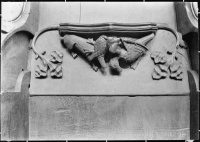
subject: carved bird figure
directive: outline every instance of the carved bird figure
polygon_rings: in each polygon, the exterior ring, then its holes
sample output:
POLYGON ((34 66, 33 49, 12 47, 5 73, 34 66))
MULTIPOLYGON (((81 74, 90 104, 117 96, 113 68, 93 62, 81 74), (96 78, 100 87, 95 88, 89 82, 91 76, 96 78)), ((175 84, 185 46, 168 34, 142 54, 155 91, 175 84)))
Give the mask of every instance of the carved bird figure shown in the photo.
POLYGON ((150 35, 144 37, 140 39, 135 40, 131 38, 120 38, 121 44, 117 42, 113 43, 109 48, 109 50, 111 53, 118 54, 118 58, 113 58, 115 59, 111 60, 110 65, 111 68, 119 72, 123 71, 119 65, 119 59, 124 59, 126 62, 132 64, 129 66, 133 69, 135 69, 138 64, 140 60, 139 58, 148 50, 145 45, 149 41, 154 37, 154 34, 150 34, 150 35))

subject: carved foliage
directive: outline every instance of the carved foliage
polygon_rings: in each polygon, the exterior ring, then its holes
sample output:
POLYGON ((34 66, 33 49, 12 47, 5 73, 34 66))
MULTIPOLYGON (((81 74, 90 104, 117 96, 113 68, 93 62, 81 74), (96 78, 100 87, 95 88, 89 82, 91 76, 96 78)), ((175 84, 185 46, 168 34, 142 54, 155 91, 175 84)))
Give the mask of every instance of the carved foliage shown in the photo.
POLYGON ((60 78, 62 77, 62 68, 63 54, 60 52, 56 51, 52 51, 50 55, 51 55, 51 57, 50 61, 57 66, 53 67, 55 68, 50 68, 50 71, 51 77, 60 78))
MULTIPOLYGON (((44 78, 48 76, 48 70, 49 68, 51 77, 56 78, 61 78, 62 76, 62 68, 63 54, 60 52, 56 51, 52 51, 49 56, 49 58, 44 57, 46 58, 45 59, 43 58, 39 58, 41 59, 37 62, 38 64, 36 66, 35 73, 35 77, 38 78, 44 78)), ((38 60, 38 56, 36 56, 36 60, 38 60)), ((42 55, 43 55, 47 52, 43 52, 42 55)))
POLYGON ((171 75, 170 73, 170 77, 177 80, 182 80, 183 76, 183 71, 180 65, 181 64, 174 64, 169 67, 171 75))
POLYGON ((165 78, 170 74, 170 78, 178 80, 182 80, 183 76, 183 74, 181 73, 183 73, 180 63, 174 62, 174 63, 170 65, 168 62, 166 55, 164 53, 156 51, 151 54, 151 58, 152 58, 155 64, 155 66, 154 70, 152 74, 152 78, 155 80, 157 80, 165 78))

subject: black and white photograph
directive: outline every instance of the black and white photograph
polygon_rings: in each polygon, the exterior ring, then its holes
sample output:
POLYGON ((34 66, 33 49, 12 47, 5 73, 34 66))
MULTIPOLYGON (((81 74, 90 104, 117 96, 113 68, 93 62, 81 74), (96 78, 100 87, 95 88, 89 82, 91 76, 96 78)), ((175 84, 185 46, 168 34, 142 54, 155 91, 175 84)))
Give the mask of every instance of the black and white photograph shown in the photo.
POLYGON ((0 135, 1 139, 6 141, 19 140, 29 141, 34 140, 102 140, 106 142, 112 140, 199 140, 199 53, 198 2, 117 2, 99 1, 93 2, 69 1, 34 1, 9 1, 1 2, 1 103, 1 128, 0 135))

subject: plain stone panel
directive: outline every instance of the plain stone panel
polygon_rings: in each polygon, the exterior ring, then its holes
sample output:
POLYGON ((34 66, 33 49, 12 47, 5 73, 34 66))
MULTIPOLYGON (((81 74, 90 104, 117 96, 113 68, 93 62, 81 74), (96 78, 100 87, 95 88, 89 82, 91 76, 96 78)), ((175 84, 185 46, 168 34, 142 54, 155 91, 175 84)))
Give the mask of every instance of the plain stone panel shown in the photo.
POLYGON ((40 2, 39 5, 40 5, 39 28, 40 29, 53 24, 57 24, 62 22, 65 23, 69 22, 70 23, 96 23, 113 22, 130 23, 151 22, 168 23, 172 28, 176 29, 176 18, 174 6, 174 2, 161 2, 156 3, 144 2, 146 3, 140 2, 121 3, 119 2, 105 2, 107 3, 99 2, 86 2, 82 3, 78 2, 50 2, 51 3, 44 2, 40 2))
POLYGON ((13 140, 27 140, 29 136, 29 111, 28 113, 29 107, 28 109, 29 103, 29 97, 27 93, 23 92, 7 92, 1 94, 1 136, 1 140, 8 140, 6 141, 13 140))
POLYGON ((81 4, 81 18, 80 23, 99 23, 110 22, 131 23, 152 22, 162 23, 166 23, 173 28, 176 29, 176 17, 175 13, 174 4, 173 2, 152 2, 154 3, 148 2, 127 2, 129 3, 121 2, 108 2, 104 3, 100 2, 96 2, 94 3, 90 2, 84 3, 86 2, 82 3, 81 4))
POLYGON ((80 12, 80 2, 40 2, 39 5, 39 13, 40 11, 39 20, 39 29, 41 29, 51 25, 56 25, 60 23, 77 23, 79 22, 80 12))
POLYGON ((31 96, 30 98, 29 135, 31 140, 51 140, 55 139, 59 140, 72 139, 123 139, 163 139, 167 140, 180 139, 189 139, 189 96, 166 96, 144 97, 107 97, 95 96, 91 97, 77 96, 31 96))

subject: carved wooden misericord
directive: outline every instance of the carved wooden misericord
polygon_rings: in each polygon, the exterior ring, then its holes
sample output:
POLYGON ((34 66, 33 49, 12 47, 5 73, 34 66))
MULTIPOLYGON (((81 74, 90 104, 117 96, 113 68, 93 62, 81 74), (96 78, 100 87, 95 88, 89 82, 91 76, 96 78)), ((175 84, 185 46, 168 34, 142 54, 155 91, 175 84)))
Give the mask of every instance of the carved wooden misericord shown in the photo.
POLYGON ((46 56, 46 52, 40 53, 35 49, 35 43, 38 37, 43 33, 49 31, 58 30, 61 37, 60 38, 62 44, 69 52, 74 59, 78 57, 78 52, 82 54, 87 60, 89 64, 90 64, 94 71, 98 71, 99 67, 105 74, 105 68, 109 67, 112 70, 116 72, 121 73, 124 67, 120 64, 125 64, 131 68, 135 70, 137 66, 142 59, 142 57, 146 55, 146 52, 150 52, 146 46, 147 43, 151 41, 154 37, 158 29, 170 31, 175 36, 176 40, 176 44, 173 51, 169 52, 169 56, 165 56, 165 54, 158 51, 151 53, 151 57, 154 61, 155 67, 152 74, 152 79, 157 80, 165 78, 170 74, 170 78, 178 80, 182 80, 183 76, 182 74, 183 72, 181 68, 180 63, 176 62, 176 55, 177 49, 181 47, 180 39, 178 33, 165 24, 150 23, 130 24, 113 23, 95 24, 78 24, 62 23, 61 25, 48 27, 38 32, 35 36, 32 43, 32 48, 36 56, 36 59, 40 58, 36 67, 35 72, 35 76, 38 78, 46 78, 49 73, 52 78, 61 78, 63 74, 62 73, 62 67, 63 53, 58 51, 54 51, 46 56))

